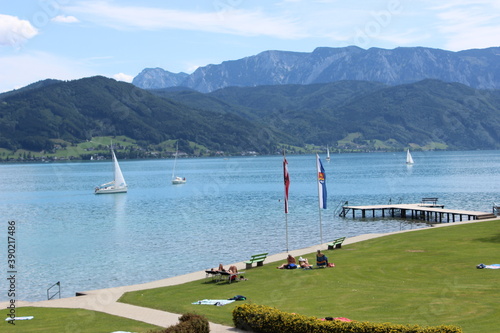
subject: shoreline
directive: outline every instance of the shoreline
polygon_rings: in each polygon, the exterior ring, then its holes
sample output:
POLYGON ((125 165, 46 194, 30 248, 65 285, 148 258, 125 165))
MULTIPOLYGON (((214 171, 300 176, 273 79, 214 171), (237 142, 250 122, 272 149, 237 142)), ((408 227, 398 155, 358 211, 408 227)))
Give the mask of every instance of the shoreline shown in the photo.
MULTIPOLYGON (((167 327, 178 323, 179 314, 141 307, 118 302, 118 299, 126 292, 158 288, 181 284, 197 280, 201 280, 205 278, 205 270, 186 274, 154 281, 139 284, 102 289, 80 292, 75 292, 78 296, 42 301, 20 301, 16 302, 16 308, 29 307, 64 308, 84 309, 101 312, 113 315, 127 318, 163 327, 167 327)), ((371 239, 402 233, 426 230, 430 228, 451 226, 472 223, 494 221, 499 219, 499 217, 489 219, 468 221, 449 223, 431 224, 429 227, 385 233, 379 233, 367 234, 346 238, 342 245, 347 245, 371 239)), ((277 262, 282 262, 286 260, 286 256, 290 254, 296 257, 313 253, 319 249, 323 250, 328 247, 326 243, 309 247, 276 254, 268 256, 265 263, 267 265, 277 262)), ((211 332, 244 332, 231 327, 218 324, 210 323, 211 332)), ((245 270, 245 262, 239 262, 228 265, 234 265, 240 270, 245 270)), ((3 300, 0 304, 1 308, 8 308, 9 302, 3 300)))

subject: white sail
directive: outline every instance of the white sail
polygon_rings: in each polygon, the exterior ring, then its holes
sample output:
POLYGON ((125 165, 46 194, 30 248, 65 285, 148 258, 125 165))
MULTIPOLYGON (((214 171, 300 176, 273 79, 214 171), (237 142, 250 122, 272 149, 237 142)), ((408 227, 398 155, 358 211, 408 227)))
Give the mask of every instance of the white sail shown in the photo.
POLYGON ((326 160, 329 161, 330 161, 330 152, 328 146, 327 147, 327 155, 326 160))
POLYGON ((120 167, 117 159, 113 150, 112 149, 112 153, 114 164, 114 177, 115 187, 118 188, 127 188, 127 185, 124 178, 120 167))
POLYGON ((114 180, 110 182, 101 185, 95 188, 95 194, 99 194, 124 193, 128 191, 127 186, 117 159, 115 154, 112 148, 111 149, 112 157, 113 161, 114 175, 114 180))
POLYGON ((407 151, 406 164, 414 164, 414 162, 411 154, 409 150, 409 148, 407 151))
POLYGON ((177 143, 175 156, 174 160, 174 164, 172 174, 172 184, 175 185, 182 184, 186 183, 186 178, 176 177, 175 174, 176 163, 178 155, 178 143, 177 143))

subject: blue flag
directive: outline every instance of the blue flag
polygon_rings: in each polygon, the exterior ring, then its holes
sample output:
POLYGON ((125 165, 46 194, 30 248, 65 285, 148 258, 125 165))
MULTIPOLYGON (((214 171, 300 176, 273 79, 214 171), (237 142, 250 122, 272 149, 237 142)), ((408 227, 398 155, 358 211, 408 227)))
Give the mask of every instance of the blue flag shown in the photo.
POLYGON ((326 178, 326 174, 318 154, 316 154, 317 158, 317 162, 318 184, 318 189, 319 207, 325 209, 327 208, 327 199, 326 178))

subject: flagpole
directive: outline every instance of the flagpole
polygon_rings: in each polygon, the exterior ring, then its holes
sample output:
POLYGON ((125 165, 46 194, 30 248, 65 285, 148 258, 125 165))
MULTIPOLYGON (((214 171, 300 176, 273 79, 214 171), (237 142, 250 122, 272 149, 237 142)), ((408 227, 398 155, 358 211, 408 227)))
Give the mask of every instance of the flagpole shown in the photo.
POLYGON ((319 216, 320 232, 320 244, 323 244, 322 226, 322 217, 321 208, 319 208, 319 216))
POLYGON ((288 217, 287 219, 288 214, 285 213, 286 230, 286 252, 289 252, 288 239, 288 217))
MULTIPOLYGON (((323 244, 322 225, 322 214, 321 209, 322 211, 321 203, 318 207, 319 211, 319 218, 320 236, 320 244, 323 244)), ((320 197, 320 190, 321 192, 320 186, 318 186, 318 197, 320 197)))

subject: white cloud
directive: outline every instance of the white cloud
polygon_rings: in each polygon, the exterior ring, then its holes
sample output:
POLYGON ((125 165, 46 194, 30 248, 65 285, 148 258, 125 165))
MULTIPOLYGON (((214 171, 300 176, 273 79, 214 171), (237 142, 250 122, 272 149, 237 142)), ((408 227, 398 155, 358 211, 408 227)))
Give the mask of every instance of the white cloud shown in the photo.
POLYGON ((59 23, 78 23, 79 21, 76 17, 72 16, 69 16, 59 15, 51 19, 51 21, 59 23))
POLYGON ((3 92, 22 87, 38 81, 50 78, 52 79, 69 80, 96 75, 96 73, 87 69, 79 62, 59 57, 43 52, 32 52, 34 53, 11 56, 0 57, 0 92, 3 92))
POLYGON ((186 67, 185 73, 192 73, 198 69, 199 68, 203 66, 204 65, 192 64, 186 67))
POLYGON ((113 77, 115 80, 122 81, 126 82, 131 83, 134 77, 134 76, 122 73, 118 73, 118 74, 113 75, 113 77))
POLYGON ((27 40, 34 37, 38 34, 38 30, 32 26, 30 22, 26 20, 22 20, 17 17, 13 16, 0 14, 0 45, 11 46, 19 46, 27 40))
POLYGON ((500 34, 500 4, 496 1, 487 1, 453 0, 442 3, 441 6, 433 8, 436 12, 438 20, 437 27, 438 31, 446 38, 446 48, 452 50, 460 50, 472 48, 482 48, 500 45, 498 37, 500 34))
POLYGON ((217 12, 199 12, 136 6, 120 6, 103 1, 85 1, 73 6, 65 7, 66 11, 83 15, 87 15, 86 19, 93 21, 99 24, 111 26, 118 29, 137 29, 148 30, 177 29, 249 36, 269 36, 288 39, 304 36, 300 29, 294 24, 293 20, 285 18, 267 15, 259 10, 250 11, 232 8, 217 12))
POLYGON ((422 41, 431 39, 432 35, 428 32, 423 32, 416 29, 410 29, 410 30, 399 32, 401 33, 390 33, 379 36, 378 37, 379 40, 388 42, 393 45, 401 46, 412 45, 419 45, 422 41))

